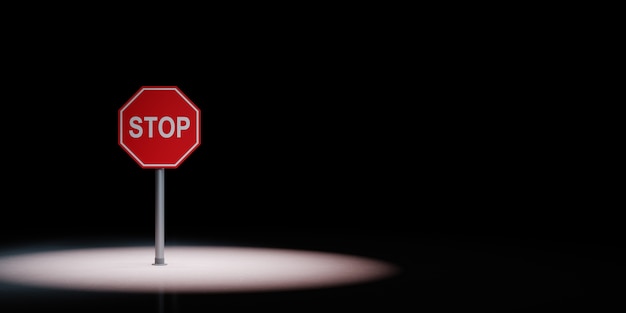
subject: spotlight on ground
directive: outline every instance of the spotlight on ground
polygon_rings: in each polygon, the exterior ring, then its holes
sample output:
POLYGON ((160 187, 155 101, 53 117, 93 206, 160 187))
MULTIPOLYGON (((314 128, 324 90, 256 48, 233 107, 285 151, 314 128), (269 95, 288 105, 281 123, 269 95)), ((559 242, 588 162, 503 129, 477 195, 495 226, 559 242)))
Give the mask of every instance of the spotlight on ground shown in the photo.
POLYGON ((167 247, 167 266, 152 266, 151 262, 155 247, 143 246, 120 247, 65 249, 17 254, 0 257, 0 281, 21 285, 65 289, 112 292, 258 292, 330 287, 363 283, 386 278, 395 275, 400 269, 393 264, 384 261, 358 256, 316 251, 252 247, 173 246, 167 247))

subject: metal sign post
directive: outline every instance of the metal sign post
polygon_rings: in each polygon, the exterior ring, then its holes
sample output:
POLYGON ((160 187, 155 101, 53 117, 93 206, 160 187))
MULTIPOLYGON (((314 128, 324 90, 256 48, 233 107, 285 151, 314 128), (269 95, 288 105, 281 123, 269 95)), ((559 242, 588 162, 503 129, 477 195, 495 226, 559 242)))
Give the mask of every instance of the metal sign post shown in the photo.
POLYGON ((156 185, 155 192, 156 195, 155 200, 155 263, 152 265, 166 265, 165 261, 164 252, 165 239, 164 232, 164 174, 165 168, 155 169, 156 176, 155 174, 156 185))

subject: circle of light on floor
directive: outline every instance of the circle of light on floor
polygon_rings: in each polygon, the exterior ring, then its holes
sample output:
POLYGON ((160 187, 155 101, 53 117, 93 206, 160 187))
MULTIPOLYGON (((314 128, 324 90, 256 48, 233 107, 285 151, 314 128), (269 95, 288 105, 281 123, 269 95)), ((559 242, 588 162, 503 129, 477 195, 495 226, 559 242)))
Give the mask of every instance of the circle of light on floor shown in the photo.
POLYGON ((60 250, 13 255, 0 257, 0 281, 32 286, 95 291, 134 292, 256 292, 328 287, 361 283, 385 278, 394 275, 399 269, 394 265, 380 260, 350 255, 314 251, 283 249, 238 247, 174 246, 165 249, 166 266, 151 266, 154 256, 154 247, 122 247, 60 250))

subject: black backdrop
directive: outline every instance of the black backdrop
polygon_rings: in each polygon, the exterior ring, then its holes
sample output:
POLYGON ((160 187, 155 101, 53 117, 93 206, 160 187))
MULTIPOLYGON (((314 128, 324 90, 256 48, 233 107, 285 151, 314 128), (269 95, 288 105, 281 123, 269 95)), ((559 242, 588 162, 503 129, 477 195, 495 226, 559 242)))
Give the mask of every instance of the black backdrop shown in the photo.
POLYGON ((309 17, 305 23, 297 16, 281 20, 261 18, 248 23, 233 18, 215 19, 207 16, 179 19, 163 14, 138 22, 130 14, 115 18, 87 18, 44 25, 25 35, 14 35, 4 60, 3 150, 4 170, 2 243, 8 246, 58 240, 153 239, 154 225, 154 170, 141 169, 117 144, 117 110, 142 86, 178 86, 202 111, 202 144, 178 169, 166 170, 166 241, 226 241, 276 244, 365 253, 367 247, 380 249, 370 254, 407 263, 414 262, 412 243, 428 238, 514 243, 526 242, 530 247, 561 245, 572 255, 615 263, 615 252, 622 248, 623 232, 615 201, 618 161, 615 116, 601 109, 603 92, 592 62, 579 62, 584 55, 565 36, 514 27, 500 28, 504 21, 483 24, 464 19, 453 25, 436 18, 351 16, 355 19, 309 17), (82 25, 90 25, 87 33, 78 32, 82 25))
POLYGON ((169 56, 152 55, 153 38, 125 48, 133 58, 66 54, 38 55, 15 62, 15 69, 6 74, 4 136, 6 203, 15 208, 11 224, 23 236, 44 232, 73 234, 74 229, 93 233, 144 232, 153 225, 145 222, 153 210, 154 171, 141 169, 117 144, 117 110, 143 85, 178 86, 202 111, 202 144, 178 169, 166 171, 166 198, 171 228, 180 225, 181 231, 241 230, 302 229, 352 229, 506 235, 523 238, 552 238, 577 241, 593 237, 609 240, 620 231, 607 196, 616 191, 610 181, 616 156, 613 126, 596 113, 592 90, 563 75, 546 78, 541 69, 553 66, 544 62, 529 70, 515 59, 491 59, 476 55, 473 62, 481 66, 467 68, 452 56, 438 55, 434 52, 407 51, 392 45, 373 50, 371 39, 350 46, 341 42, 331 47, 339 52, 315 53, 303 48, 288 54, 242 45, 239 55, 217 45, 203 50, 189 46, 190 60, 185 50, 169 56))

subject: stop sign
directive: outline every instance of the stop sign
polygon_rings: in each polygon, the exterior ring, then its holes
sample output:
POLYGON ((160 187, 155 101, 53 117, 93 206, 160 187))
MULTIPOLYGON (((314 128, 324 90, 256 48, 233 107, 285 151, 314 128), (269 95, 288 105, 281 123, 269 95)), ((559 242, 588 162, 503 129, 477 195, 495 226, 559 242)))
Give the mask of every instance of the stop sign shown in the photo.
POLYGON ((142 86, 118 111, 118 127, 119 145, 143 168, 177 168, 200 144, 200 110, 177 86, 142 86))

